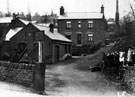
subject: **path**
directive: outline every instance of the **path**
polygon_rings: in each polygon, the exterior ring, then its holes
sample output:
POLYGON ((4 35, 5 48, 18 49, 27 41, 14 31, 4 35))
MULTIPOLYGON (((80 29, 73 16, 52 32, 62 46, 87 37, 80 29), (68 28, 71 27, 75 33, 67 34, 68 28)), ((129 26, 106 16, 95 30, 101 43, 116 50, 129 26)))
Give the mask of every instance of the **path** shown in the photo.
POLYGON ((53 93, 51 89, 46 92, 50 95, 57 95, 59 97, 90 97, 117 97, 117 91, 116 91, 114 86, 109 84, 108 83, 103 77, 100 72, 99 72, 81 71, 74 68, 74 66, 77 64, 75 62, 68 64, 64 63, 66 64, 63 63, 59 65, 51 66, 52 67, 51 69, 47 71, 47 74, 55 75, 52 77, 55 77, 54 84, 50 87, 53 89, 53 93), (61 84, 57 84, 57 82, 61 82, 61 84))

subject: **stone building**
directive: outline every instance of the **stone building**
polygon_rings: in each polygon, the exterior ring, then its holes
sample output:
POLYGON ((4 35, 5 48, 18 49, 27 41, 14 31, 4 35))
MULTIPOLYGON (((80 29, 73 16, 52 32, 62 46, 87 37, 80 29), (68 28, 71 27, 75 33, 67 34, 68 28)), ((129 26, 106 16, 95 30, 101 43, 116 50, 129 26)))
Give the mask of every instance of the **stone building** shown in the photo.
POLYGON ((106 26, 106 22, 104 14, 104 7, 102 4, 101 8, 101 12, 65 12, 63 6, 61 6, 60 11, 60 15, 58 19, 58 32, 59 32, 65 36, 69 39, 71 39, 73 43, 73 47, 72 51, 78 53, 88 53, 90 48, 88 47, 90 47, 94 44, 104 43, 105 39, 106 26))
POLYGON ((10 28, 5 36, 5 38, 2 45, 1 54, 1 59, 6 59, 12 62, 29 62, 27 63, 39 62, 52 63, 57 62, 61 60, 64 60, 66 57, 71 55, 71 48, 72 42, 64 36, 62 34, 58 33, 56 29, 55 30, 53 24, 50 25, 50 27, 41 26, 36 24, 25 21, 25 25, 20 25, 20 22, 11 21, 13 22, 9 25, 10 27, 8 28, 10 28))

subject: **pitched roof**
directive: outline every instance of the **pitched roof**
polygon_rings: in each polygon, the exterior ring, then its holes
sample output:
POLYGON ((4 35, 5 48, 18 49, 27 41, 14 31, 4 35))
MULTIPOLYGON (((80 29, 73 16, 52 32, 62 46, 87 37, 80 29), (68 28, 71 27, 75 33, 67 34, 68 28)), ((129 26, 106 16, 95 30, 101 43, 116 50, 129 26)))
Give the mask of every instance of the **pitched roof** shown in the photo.
POLYGON ((14 18, 10 17, 1 17, 0 20, 0 24, 3 23, 11 23, 11 20, 14 18))
POLYGON ((17 27, 19 28, 11 29, 10 29, 6 35, 5 40, 6 41, 10 41, 11 38, 20 31, 23 27, 17 27))
MULTIPOLYGON (((0 19, 0 23, 11 23, 11 22, 13 19, 13 17, 3 17, 1 18, 0 19)), ((26 25, 30 23, 31 22, 32 23, 36 23, 36 21, 29 21, 18 18, 18 19, 26 25)))
POLYGON ((103 18, 103 14, 99 12, 68 12, 63 15, 60 15, 58 19, 102 19, 103 18))
POLYGON ((20 21, 27 25, 28 24, 31 22, 32 23, 36 23, 36 21, 29 21, 21 19, 19 19, 20 21))
POLYGON ((57 33, 57 29, 54 29, 54 32, 50 32, 50 31, 49 27, 47 27, 39 25, 33 24, 35 27, 42 31, 44 31, 44 34, 48 36, 50 39, 55 40, 63 41, 68 42, 73 42, 67 38, 58 32, 57 33))

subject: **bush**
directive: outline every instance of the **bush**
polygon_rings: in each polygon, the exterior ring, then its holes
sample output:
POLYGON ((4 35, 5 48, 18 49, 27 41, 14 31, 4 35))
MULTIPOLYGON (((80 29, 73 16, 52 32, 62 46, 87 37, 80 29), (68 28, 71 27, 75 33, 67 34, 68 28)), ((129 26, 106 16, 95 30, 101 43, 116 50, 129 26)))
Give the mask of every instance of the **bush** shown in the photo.
POLYGON ((135 92, 135 67, 134 66, 130 66, 130 68, 129 66, 124 75, 124 81, 128 86, 130 89, 130 90, 135 92))
POLYGON ((106 48, 102 48, 95 53, 94 54, 83 57, 79 60, 77 62, 77 66, 76 67, 81 70, 90 70, 90 68, 100 66, 98 67, 102 66, 102 63, 101 65, 103 56, 102 52, 106 52, 112 47, 104 47, 106 48))

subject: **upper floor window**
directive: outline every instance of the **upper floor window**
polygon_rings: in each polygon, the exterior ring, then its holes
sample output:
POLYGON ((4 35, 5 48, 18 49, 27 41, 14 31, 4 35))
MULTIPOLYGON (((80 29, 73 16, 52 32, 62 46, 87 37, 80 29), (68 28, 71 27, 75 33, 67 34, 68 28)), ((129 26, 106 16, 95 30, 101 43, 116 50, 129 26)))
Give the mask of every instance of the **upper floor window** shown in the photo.
POLYGON ((81 21, 78 21, 78 28, 81 28, 81 21))
POLYGON ((66 28, 71 28, 72 27, 71 22, 71 21, 67 21, 66 24, 66 28))
POLYGON ((88 21, 88 28, 93 28, 93 21, 88 21))
POLYGON ((65 37, 71 40, 71 38, 72 32, 65 32, 65 37))
POLYGON ((92 42, 93 40, 93 33, 89 33, 88 36, 88 42, 92 42))
POLYGON ((66 37, 67 38, 71 40, 71 35, 65 35, 66 37))

